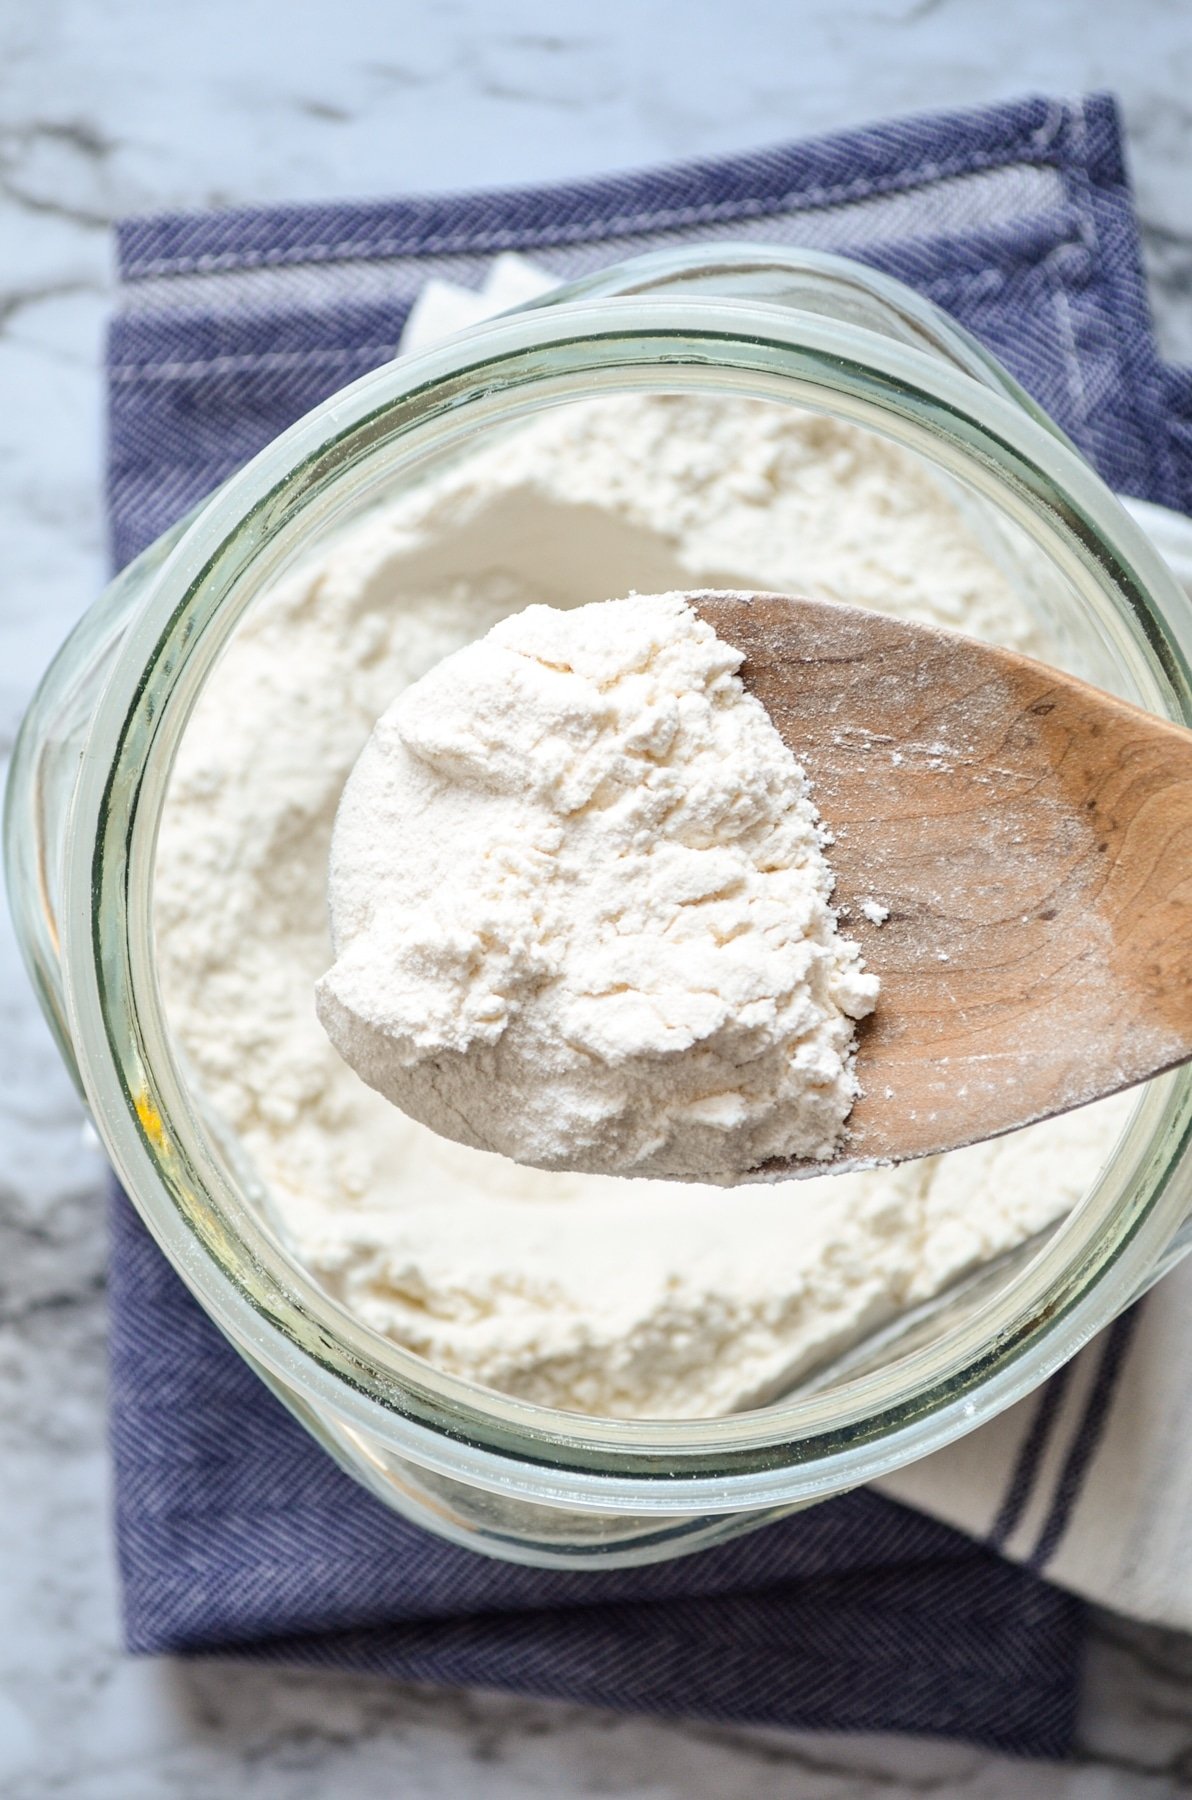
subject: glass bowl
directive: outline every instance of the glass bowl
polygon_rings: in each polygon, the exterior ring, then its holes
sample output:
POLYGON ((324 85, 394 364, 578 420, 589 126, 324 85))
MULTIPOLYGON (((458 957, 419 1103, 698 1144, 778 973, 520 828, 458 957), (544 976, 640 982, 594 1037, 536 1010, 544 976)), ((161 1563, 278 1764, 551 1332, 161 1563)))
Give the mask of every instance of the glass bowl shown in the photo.
POLYGON ((598 395, 644 391, 756 397, 849 419, 918 453, 998 543, 1088 678, 1175 720, 1192 721, 1192 609, 1141 527, 1002 368, 950 320, 902 286, 835 257, 720 244, 636 259, 362 378, 303 418, 126 571, 79 625, 48 672, 22 727, 8 793, 6 849, 17 930, 44 1007, 121 1181, 166 1255, 228 1338, 328 1451, 386 1503, 431 1530, 493 1556, 569 1567, 622 1565, 688 1552, 889 1472, 968 1431, 1045 1379, 1188 1247, 1190 1076, 1182 1070, 1145 1086, 1109 1163, 1073 1213, 1042 1240, 766 1408, 701 1421, 611 1420, 551 1411, 446 1375, 370 1330, 327 1295, 267 1228, 222 1132, 189 1084, 162 1006, 153 956, 152 877, 156 832, 175 752, 199 693, 238 622, 284 567, 371 506, 543 408, 598 395))

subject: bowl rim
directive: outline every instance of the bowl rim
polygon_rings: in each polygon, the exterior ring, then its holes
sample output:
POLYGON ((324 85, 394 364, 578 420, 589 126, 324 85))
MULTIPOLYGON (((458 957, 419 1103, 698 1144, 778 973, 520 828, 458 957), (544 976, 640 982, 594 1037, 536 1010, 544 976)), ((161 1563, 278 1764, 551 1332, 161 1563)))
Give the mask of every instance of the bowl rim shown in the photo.
POLYGON ((559 299, 472 328, 441 347, 380 367, 324 402, 267 447, 202 506, 152 579, 93 717, 71 813, 63 924, 68 1016, 84 1089, 117 1171, 167 1255, 222 1329, 278 1380, 429 1469, 560 1505, 675 1512, 697 1506, 750 1511, 839 1490, 929 1452, 1009 1404, 1070 1356, 1141 1287, 1187 1206, 1175 1187, 1192 1133, 1192 1078, 1179 1073, 1149 1085, 1115 1158, 1079 1207, 1004 1295, 963 1326, 941 1340, 955 1350, 929 1383, 912 1354, 902 1396, 866 1413, 881 1376, 863 1377, 843 1415, 814 1393, 725 1419, 674 1421, 593 1419, 519 1401, 441 1372, 360 1324, 255 1225, 228 1181, 226 1160, 188 1107, 153 975, 148 880, 170 761, 156 751, 168 726, 176 739, 224 637, 301 537, 295 527, 323 495, 328 518, 393 449, 435 424, 450 438, 574 397, 599 373, 606 392, 638 390, 663 367, 667 383, 705 390, 731 372, 734 390, 822 405, 927 454, 1011 513, 1085 592, 1107 600, 1137 680, 1146 676, 1172 715, 1192 723, 1192 687, 1182 643, 1192 644, 1187 601, 1138 525, 1062 437, 1014 397, 910 345, 771 303, 688 295, 607 293, 559 299), (1109 1176, 1127 1154, 1134 1158, 1132 1190, 1107 1203, 1109 1176))

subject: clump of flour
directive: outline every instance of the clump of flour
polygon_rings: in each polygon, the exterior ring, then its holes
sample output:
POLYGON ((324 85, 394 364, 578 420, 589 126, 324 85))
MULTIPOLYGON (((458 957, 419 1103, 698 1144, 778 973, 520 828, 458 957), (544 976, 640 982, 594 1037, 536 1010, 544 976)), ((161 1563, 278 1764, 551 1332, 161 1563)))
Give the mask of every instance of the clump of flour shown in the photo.
POLYGON ((736 672, 743 660, 677 593, 590 604, 568 612, 538 605, 503 621, 408 688, 381 717, 346 786, 333 837, 328 890, 336 961, 316 988, 319 1016, 342 1056, 373 1088, 442 1135, 543 1168, 730 1181, 773 1159, 831 1157, 858 1089, 851 1065, 856 1021, 872 1011, 879 984, 836 925, 823 834, 802 769, 736 672))
POLYGON ((948 625, 1059 662, 1055 644, 923 466, 891 444, 842 422, 746 400, 633 395, 550 413, 359 522, 260 598, 205 687, 180 748, 162 819, 154 885, 158 962, 167 1015, 195 1086, 252 1163, 270 1223, 292 1254, 365 1323, 451 1373, 547 1405, 621 1417, 708 1417, 760 1402, 1060 1218, 1086 1191, 1133 1105, 1129 1094, 940 1159, 774 1186, 723 1187, 538 1171, 439 1137, 368 1088, 332 1047, 316 1016, 312 990, 331 960, 325 881, 336 806, 351 770, 384 708, 444 657, 534 601, 568 608, 625 592, 720 588, 800 592, 948 625))

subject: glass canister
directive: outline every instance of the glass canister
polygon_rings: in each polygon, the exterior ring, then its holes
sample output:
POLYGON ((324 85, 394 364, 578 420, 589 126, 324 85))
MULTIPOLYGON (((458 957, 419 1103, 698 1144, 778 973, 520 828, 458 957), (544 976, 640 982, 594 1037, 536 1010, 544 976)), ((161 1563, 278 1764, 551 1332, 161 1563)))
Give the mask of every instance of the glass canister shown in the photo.
POLYGON ((837 258, 723 244, 637 259, 361 379, 299 422, 126 571, 78 627, 47 674, 22 728, 9 787, 6 836, 11 896, 23 947, 45 1009, 118 1174, 157 1241, 231 1342, 325 1447, 384 1502, 434 1531, 487 1553, 541 1564, 607 1566, 681 1554, 878 1476, 967 1432, 1040 1382, 1189 1246, 1191 1077, 1182 1070, 1147 1085, 1108 1166, 1074 1212, 1027 1255, 951 1297, 912 1332, 886 1334, 817 1382, 759 1410, 699 1421, 609 1420, 551 1411, 448 1376, 370 1330, 320 1289, 266 1226, 226 1134, 189 1083, 157 989, 151 904, 155 835, 177 746, 223 645, 282 569, 396 489, 410 490, 456 457, 549 407, 604 394, 658 392, 752 397, 846 418, 916 452, 992 540, 1059 641, 1077 646, 1083 674, 1184 723, 1192 719, 1192 607, 1136 522, 999 365, 943 315, 901 286, 837 258))

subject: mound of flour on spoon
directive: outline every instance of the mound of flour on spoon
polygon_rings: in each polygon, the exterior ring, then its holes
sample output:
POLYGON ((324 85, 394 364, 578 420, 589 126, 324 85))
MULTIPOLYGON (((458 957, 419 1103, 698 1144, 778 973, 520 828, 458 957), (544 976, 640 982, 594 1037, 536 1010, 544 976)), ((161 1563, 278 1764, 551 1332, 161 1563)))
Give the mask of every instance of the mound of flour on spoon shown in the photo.
POLYGON ((534 605, 448 658, 402 694, 380 719, 346 786, 333 837, 328 894, 336 962, 317 986, 318 1014, 341 1055, 373 1088, 441 1135, 544 1168, 730 1181, 775 1158, 827 1159, 836 1151, 857 1090, 852 1064, 856 1021, 873 1009, 879 982, 864 970, 856 943, 838 933, 823 834, 802 769, 736 673, 743 659, 676 593, 594 603, 568 611, 534 605))

